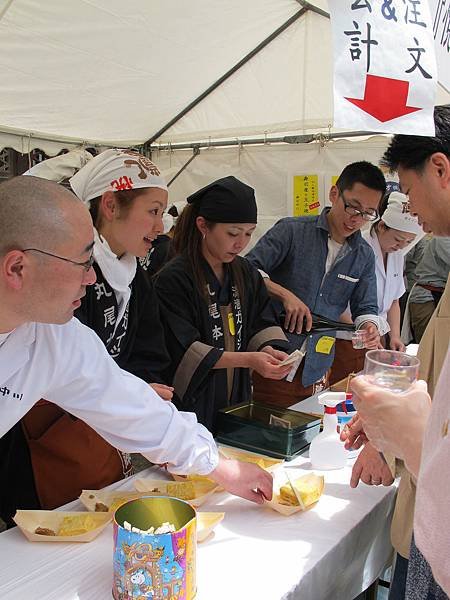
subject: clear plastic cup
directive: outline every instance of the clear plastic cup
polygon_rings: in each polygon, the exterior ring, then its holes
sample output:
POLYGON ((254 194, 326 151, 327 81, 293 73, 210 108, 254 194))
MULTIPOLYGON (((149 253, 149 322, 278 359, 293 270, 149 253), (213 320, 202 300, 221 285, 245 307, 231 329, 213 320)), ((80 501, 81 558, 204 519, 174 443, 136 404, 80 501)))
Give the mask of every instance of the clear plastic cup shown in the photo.
POLYGON ((364 349, 366 343, 367 333, 364 329, 360 329, 355 331, 354 330, 352 337, 352 345, 354 349, 364 349))
POLYGON ((364 368, 364 373, 373 384, 389 389, 391 391, 400 393, 408 390, 413 383, 417 380, 420 363, 418 358, 402 352, 387 350, 371 350, 366 353, 364 368))

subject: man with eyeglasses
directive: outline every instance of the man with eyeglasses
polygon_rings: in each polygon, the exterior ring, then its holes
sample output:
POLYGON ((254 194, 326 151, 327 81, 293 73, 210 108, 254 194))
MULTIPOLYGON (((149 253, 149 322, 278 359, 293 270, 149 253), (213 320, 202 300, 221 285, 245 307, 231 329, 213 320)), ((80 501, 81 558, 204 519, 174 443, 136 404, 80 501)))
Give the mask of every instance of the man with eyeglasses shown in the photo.
POLYGON ((168 463, 171 471, 181 474, 193 473, 206 474, 232 493, 259 503, 272 496, 272 478, 267 472, 252 464, 219 458, 216 445, 207 429, 200 425, 192 414, 179 412, 172 403, 163 401, 147 383, 120 369, 108 353, 97 334, 72 317, 88 287, 95 282, 95 273, 92 267, 93 227, 89 212, 73 193, 53 182, 30 176, 14 178, 0 185, 0 479, 0 517, 7 512, 3 490, 8 486, 3 471, 7 452, 14 448, 14 426, 40 398, 45 398, 89 424, 112 445, 125 452, 139 452, 155 463, 168 463))
POLYGON ((329 371, 334 359, 336 342, 334 333, 318 334, 310 331, 312 324, 311 312, 338 321, 349 304, 355 325, 366 330, 366 346, 378 346, 380 333, 385 333, 387 324, 378 317, 376 276, 373 250, 362 238, 359 230, 367 223, 377 219, 379 204, 385 192, 386 182, 381 170, 373 164, 363 161, 346 166, 329 192, 331 208, 325 208, 319 216, 289 217, 280 220, 261 238, 247 257, 251 263, 262 271, 268 289, 280 314, 285 314, 284 324, 290 344, 290 350, 301 349, 306 354, 292 381, 271 382, 254 374, 254 398, 259 401, 289 406, 311 395, 327 385, 329 371))

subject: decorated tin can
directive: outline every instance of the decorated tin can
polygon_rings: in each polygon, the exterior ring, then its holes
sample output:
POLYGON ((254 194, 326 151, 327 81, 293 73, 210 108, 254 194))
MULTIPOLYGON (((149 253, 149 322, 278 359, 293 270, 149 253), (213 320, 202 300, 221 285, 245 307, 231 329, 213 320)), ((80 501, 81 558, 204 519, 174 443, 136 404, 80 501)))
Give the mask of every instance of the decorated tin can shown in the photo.
POLYGON ((113 599, 118 600, 129 600, 133 599, 146 600, 192 600, 196 593, 195 563, 196 557, 196 514, 194 508, 185 501, 169 497, 145 497, 128 502, 116 510, 114 520, 114 564, 113 599), (160 533, 156 531, 164 525, 164 530, 173 529, 167 533, 160 533))

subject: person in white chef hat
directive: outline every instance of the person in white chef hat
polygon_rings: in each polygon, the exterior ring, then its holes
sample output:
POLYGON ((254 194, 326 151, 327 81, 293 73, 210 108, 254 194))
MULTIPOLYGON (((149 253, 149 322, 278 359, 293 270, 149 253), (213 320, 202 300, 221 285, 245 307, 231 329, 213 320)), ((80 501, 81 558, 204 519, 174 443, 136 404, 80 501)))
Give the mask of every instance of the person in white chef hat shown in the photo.
POLYGON ((405 347, 400 337, 400 311, 399 298, 405 293, 405 287, 403 274, 404 266, 404 256, 425 234, 416 216, 412 215, 409 210, 408 197, 398 192, 392 192, 380 210, 380 219, 373 224, 369 230, 364 231, 362 235, 371 246, 375 254, 376 264, 377 295, 379 314, 388 321, 390 327, 388 346, 391 350, 404 351, 405 347))

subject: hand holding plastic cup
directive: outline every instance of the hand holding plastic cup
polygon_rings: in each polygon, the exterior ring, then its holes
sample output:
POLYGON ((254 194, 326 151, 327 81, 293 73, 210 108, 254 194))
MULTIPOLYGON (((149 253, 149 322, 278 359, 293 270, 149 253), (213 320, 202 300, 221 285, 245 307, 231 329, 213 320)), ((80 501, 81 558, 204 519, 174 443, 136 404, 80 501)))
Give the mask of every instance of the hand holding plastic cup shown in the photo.
POLYGON ((367 332, 363 329, 359 329, 355 331, 354 330, 352 337, 352 345, 354 349, 364 349, 366 345, 367 332))
POLYGON ((364 374, 371 383, 398 393, 406 392, 417 379, 420 363, 418 358, 402 352, 387 350, 371 350, 366 353, 364 368, 364 374))

